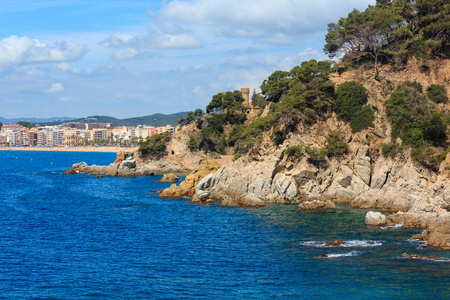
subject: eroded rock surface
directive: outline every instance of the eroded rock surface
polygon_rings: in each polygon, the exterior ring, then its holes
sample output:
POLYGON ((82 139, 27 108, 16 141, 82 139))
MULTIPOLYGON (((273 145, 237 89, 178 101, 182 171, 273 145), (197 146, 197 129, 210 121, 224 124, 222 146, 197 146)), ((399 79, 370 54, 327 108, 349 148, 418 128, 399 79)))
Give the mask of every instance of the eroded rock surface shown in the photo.
POLYGON ((328 209, 336 209, 336 205, 331 201, 329 200, 323 201, 317 200, 313 200, 311 201, 306 201, 299 204, 299 209, 304 210, 309 210, 328 209))
POLYGON ((376 212, 370 211, 366 214, 365 219, 365 224, 368 225, 372 225, 376 226, 385 225, 386 223, 386 216, 383 214, 379 212, 376 212))
POLYGON ((160 181, 158 182, 167 183, 171 183, 178 182, 179 180, 178 176, 174 175, 176 174, 170 173, 168 174, 164 174, 160 181))
POLYGON ((186 176, 185 180, 178 185, 174 184, 160 193, 159 197, 164 198, 179 198, 183 196, 192 196, 195 194, 197 186, 202 179, 209 174, 216 171, 220 168, 220 164, 215 161, 209 160, 204 160, 195 168, 193 172, 186 176))
POLYGON ((88 165, 84 162, 74 164, 71 168, 65 171, 64 174, 78 174, 82 173, 87 174, 93 174, 98 175, 100 174, 108 176, 150 176, 154 175, 153 170, 137 166, 135 158, 132 154, 127 152, 119 151, 117 154, 116 159, 113 163, 107 166, 88 165))

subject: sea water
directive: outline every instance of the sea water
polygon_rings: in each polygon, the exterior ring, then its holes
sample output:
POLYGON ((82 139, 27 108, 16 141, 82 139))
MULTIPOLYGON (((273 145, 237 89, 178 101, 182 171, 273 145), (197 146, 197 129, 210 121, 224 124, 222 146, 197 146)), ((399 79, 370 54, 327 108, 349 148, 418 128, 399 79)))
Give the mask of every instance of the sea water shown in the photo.
POLYGON ((87 174, 62 175, 73 163, 85 161, 89 164, 110 164, 114 159, 116 154, 105 153, 0 151, 0 299, 366 299, 450 299, 450 254, 408 239, 421 231, 415 229, 370 227, 363 224, 366 210, 357 210, 341 204, 336 211, 299 211, 295 205, 268 205, 262 208, 247 208, 197 205, 186 199, 162 199, 147 191, 164 188, 171 185, 156 182, 161 176, 131 178, 113 177, 96 178, 87 174), (443 258, 442 260, 402 258, 404 252, 443 258), (325 243, 341 238, 347 244, 337 247, 324 247, 325 243), (328 258, 320 258, 319 254, 327 254, 328 258))

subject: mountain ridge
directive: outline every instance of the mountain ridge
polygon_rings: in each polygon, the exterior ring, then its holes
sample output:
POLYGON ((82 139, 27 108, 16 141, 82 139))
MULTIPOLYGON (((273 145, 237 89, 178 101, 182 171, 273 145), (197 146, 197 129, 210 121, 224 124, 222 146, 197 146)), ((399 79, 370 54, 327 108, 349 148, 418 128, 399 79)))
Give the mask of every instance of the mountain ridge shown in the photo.
POLYGON ((177 125, 179 119, 185 117, 188 112, 177 112, 179 113, 168 114, 156 113, 151 115, 128 118, 121 119, 109 116, 102 116, 98 115, 88 116, 84 118, 62 117, 38 118, 11 118, 11 119, 0 117, 0 122, 4 124, 14 124, 20 121, 24 121, 36 124, 51 123, 57 125, 66 122, 93 123, 111 123, 115 126, 129 126, 146 125, 158 127, 169 125, 177 125))

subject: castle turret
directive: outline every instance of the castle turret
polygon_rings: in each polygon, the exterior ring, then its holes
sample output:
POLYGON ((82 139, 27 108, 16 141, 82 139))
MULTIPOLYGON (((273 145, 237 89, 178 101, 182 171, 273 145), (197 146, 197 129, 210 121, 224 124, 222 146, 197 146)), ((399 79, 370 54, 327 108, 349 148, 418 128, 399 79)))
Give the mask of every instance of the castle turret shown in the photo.
POLYGON ((241 88, 241 93, 244 99, 244 101, 243 105, 247 107, 251 106, 250 105, 249 98, 249 92, 250 94, 249 88, 241 88))

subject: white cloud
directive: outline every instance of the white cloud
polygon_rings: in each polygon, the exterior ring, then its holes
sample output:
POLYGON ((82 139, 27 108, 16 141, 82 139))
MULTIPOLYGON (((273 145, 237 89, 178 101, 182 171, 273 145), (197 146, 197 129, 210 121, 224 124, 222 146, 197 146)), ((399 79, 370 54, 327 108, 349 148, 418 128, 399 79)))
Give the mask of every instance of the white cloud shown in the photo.
POLYGON ((182 48, 197 48, 202 46, 202 42, 191 34, 185 33, 183 32, 167 33, 159 29, 150 29, 146 34, 133 36, 132 35, 118 34, 112 35, 101 43, 107 46, 114 48, 121 48, 126 47, 142 49, 159 49, 182 48))
POLYGON ((58 93, 64 91, 64 88, 62 84, 58 82, 59 83, 56 83, 52 84, 51 88, 43 90, 42 92, 45 93, 58 93))
POLYGON ((243 67, 251 65, 253 63, 249 56, 245 54, 241 55, 239 55, 231 59, 229 63, 230 63, 237 66, 241 66, 243 67))
POLYGON ((221 35, 232 37, 255 37, 261 40, 277 44, 291 42, 293 37, 318 31, 322 32, 326 30, 326 24, 337 20, 348 13, 354 7, 364 8, 369 4, 373 4, 374 0, 349 0, 344 3, 340 0, 318 0, 314 1, 304 0, 248 0, 244 1, 238 0, 195 0, 191 1, 172 1, 159 12, 159 20, 178 22, 207 26, 221 35))
POLYGON ((193 90, 192 93, 195 95, 202 95, 203 93, 203 92, 200 86, 196 86, 193 90))
POLYGON ((35 42, 26 37, 11 36, 1 40, 0 43, 0 67, 7 66, 13 64, 18 64, 22 63, 25 57, 27 52, 35 45, 35 42))
POLYGON ((31 39, 25 36, 24 37, 12 36, 0 40, 0 68, 12 65, 25 63, 48 62, 55 62, 74 61, 80 59, 87 51, 86 47, 76 43, 60 42, 56 42, 55 44, 49 45, 42 43, 35 39, 31 39))
POLYGON ((281 62, 275 63, 279 69, 290 71, 294 66, 302 64, 301 63, 301 62, 306 61, 313 59, 320 60, 327 60, 328 57, 323 53, 318 51, 318 50, 311 48, 307 48, 302 51, 300 51, 297 55, 284 57, 281 62))
POLYGON ((112 35, 107 39, 107 42, 110 47, 120 47, 129 43, 134 37, 134 36, 130 34, 126 34, 116 33, 112 35))
POLYGON ((113 59, 116 60, 130 60, 135 58, 139 53, 139 51, 133 48, 127 48, 120 50, 113 55, 113 59))
POLYGON ((71 100, 71 98, 69 97, 60 97, 59 100, 63 102, 67 102, 71 100))
POLYGON ((89 74, 93 72, 92 68, 80 68, 72 67, 69 63, 63 62, 56 65, 57 68, 64 72, 70 72, 74 74, 78 74, 82 73, 89 74))
POLYGON ((58 68, 65 72, 70 70, 72 69, 70 65, 71 64, 69 64, 65 62, 61 63, 60 63, 56 65, 58 68))

